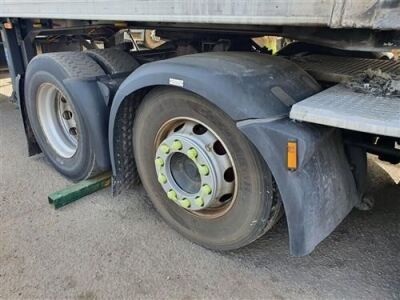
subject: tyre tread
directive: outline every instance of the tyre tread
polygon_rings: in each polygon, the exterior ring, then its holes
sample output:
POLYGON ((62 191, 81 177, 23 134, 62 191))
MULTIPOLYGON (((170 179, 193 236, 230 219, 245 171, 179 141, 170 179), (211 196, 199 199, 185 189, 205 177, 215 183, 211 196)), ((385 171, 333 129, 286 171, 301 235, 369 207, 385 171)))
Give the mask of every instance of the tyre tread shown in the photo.
POLYGON ((84 52, 93 59, 101 66, 102 66, 105 72, 109 74, 114 74, 127 72, 131 72, 137 68, 139 64, 132 56, 125 52, 119 49, 113 48, 109 48, 105 49, 97 49, 89 50, 84 52))
POLYGON ((67 52, 62 52, 48 53, 39 55, 33 59, 38 59, 44 56, 46 56, 54 60, 66 73, 68 77, 75 78, 80 78, 100 76, 105 74, 101 67, 91 58, 82 52, 76 52, 71 51, 67 52))

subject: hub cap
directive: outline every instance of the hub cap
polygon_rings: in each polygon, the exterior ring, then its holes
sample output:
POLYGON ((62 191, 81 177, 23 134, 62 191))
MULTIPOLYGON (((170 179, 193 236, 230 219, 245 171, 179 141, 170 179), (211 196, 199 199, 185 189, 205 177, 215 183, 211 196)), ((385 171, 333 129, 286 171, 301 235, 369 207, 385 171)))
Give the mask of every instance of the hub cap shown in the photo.
POLYGON ((179 118, 170 121, 163 125, 157 136, 155 162, 158 180, 169 199, 185 209, 198 213, 202 213, 206 211, 211 214, 213 210, 220 210, 233 202, 235 190, 235 169, 230 155, 223 143, 212 130, 196 120, 179 118))
POLYGON ((52 84, 48 83, 44 83, 39 87, 36 100, 38 117, 41 127, 50 145, 57 154, 64 158, 70 158, 76 153, 78 146, 79 133, 77 123, 75 117, 75 111, 72 105, 60 90, 52 84))

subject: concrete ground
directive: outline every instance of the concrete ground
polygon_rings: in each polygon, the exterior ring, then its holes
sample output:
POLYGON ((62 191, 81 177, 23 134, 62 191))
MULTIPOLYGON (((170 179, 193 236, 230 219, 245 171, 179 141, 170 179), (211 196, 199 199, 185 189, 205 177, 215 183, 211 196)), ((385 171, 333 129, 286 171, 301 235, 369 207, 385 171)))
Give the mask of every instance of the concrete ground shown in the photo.
MULTIPOLYGON (((376 198, 376 206, 370 211, 365 212, 353 210, 331 236, 321 243, 311 255, 301 258, 290 257, 288 250, 288 234, 285 221, 281 220, 273 230, 250 246, 240 250, 227 253, 216 253, 193 244, 168 227, 151 206, 142 187, 112 198, 108 189, 96 193, 56 211, 47 203, 47 195, 67 186, 70 182, 55 172, 42 155, 28 158, 21 119, 17 108, 0 95, 0 298, 65 298, 88 299, 102 298, 211 299, 318 299, 400 299, 400 185, 400 168, 371 159, 369 163, 370 171, 370 188, 376 198)), ((10 93, 9 79, 2 79, 0 83, 0 94, 10 93)))

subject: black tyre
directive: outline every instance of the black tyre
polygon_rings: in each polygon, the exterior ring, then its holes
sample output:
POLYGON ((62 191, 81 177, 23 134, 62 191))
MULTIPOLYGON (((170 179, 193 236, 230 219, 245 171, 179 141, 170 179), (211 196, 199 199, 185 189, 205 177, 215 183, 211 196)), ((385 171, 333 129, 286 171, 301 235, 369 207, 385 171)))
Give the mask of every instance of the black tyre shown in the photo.
POLYGON ((87 178, 96 174, 95 155, 90 142, 90 134, 84 118, 76 103, 85 99, 75 99, 70 96, 63 85, 63 80, 70 78, 99 76, 105 74, 99 65, 86 55, 79 52, 61 52, 59 53, 50 53, 36 56, 29 64, 26 72, 25 89, 25 103, 29 119, 36 139, 42 151, 57 170, 69 179, 76 181, 87 178))
POLYGON ((154 89, 147 95, 138 109, 134 125, 134 153, 139 174, 152 203, 168 224, 189 239, 207 248, 218 250, 231 250, 247 245, 265 233, 280 217, 281 203, 275 191, 272 175, 265 163, 254 147, 237 128, 234 122, 221 110, 206 100, 194 94, 179 89, 162 87, 154 89))
POLYGON ((113 48, 108 48, 106 49, 99 49, 89 50, 84 52, 97 62, 103 69, 107 74, 115 74, 120 73, 131 72, 135 70, 139 65, 139 63, 132 56, 125 52, 119 49, 113 48))

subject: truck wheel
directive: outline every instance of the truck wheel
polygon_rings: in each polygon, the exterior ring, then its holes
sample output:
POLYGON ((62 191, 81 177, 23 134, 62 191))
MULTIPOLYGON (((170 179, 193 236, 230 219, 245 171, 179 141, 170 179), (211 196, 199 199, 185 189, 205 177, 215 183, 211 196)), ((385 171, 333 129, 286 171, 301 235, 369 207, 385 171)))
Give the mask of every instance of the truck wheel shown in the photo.
POLYGON ((132 56, 125 52, 119 49, 111 48, 105 49, 97 49, 85 51, 86 54, 88 55, 100 65, 107 74, 115 74, 120 73, 131 72, 139 67, 139 63, 132 56))
POLYGON ((134 153, 139 174, 152 203, 169 225, 191 240, 207 248, 218 250, 231 250, 247 245, 259 237, 277 221, 282 206, 276 191, 271 173, 263 160, 257 151, 237 128, 234 122, 221 110, 206 100, 192 93, 174 88, 155 88, 147 95, 138 109, 134 124, 134 153))
POLYGON ((63 80, 70 78, 93 77, 105 74, 99 65, 86 55, 80 52, 62 52, 39 55, 30 62, 27 69, 25 84, 25 103, 29 119, 36 139, 42 151, 57 170, 67 178, 77 181, 90 177, 96 173, 95 157, 90 140, 90 133, 85 123, 85 118, 76 105, 77 101, 84 101, 84 99, 75 99, 70 96, 63 85, 63 80))

